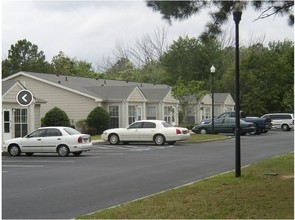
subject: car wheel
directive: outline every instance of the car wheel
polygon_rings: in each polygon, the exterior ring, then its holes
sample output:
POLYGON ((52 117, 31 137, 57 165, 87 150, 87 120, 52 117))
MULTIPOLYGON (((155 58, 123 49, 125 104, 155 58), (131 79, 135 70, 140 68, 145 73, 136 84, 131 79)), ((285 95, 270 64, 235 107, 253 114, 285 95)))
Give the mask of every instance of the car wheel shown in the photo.
POLYGON ((284 131, 288 131, 289 130, 289 126, 287 124, 283 124, 281 127, 282 130, 284 131))
POLYGON ((75 156, 78 156, 82 154, 82 151, 77 151, 79 152, 73 152, 74 157, 75 156))
POLYGON ((248 133, 251 135, 256 135, 258 130, 257 124, 254 124, 253 128, 254 126, 254 130, 248 133))
POLYGON ((160 134, 158 134, 154 136, 154 141, 156 145, 163 145, 165 142, 166 141, 164 136, 160 134))
POLYGON ((200 134, 207 134, 208 132, 206 128, 201 128, 200 130, 200 134))
POLYGON ((21 153, 21 151, 18 145, 14 144, 15 145, 11 145, 8 149, 8 152, 10 156, 19 156, 21 153))
POLYGON ((256 135, 260 135, 263 131, 262 129, 257 128, 256 133, 256 135))
POLYGON ((116 134, 110 134, 109 136, 109 140, 110 144, 115 145, 119 144, 120 140, 119 141, 119 136, 116 134))
POLYGON ((68 156, 70 152, 69 148, 65 145, 62 145, 58 147, 57 150, 58 155, 63 157, 67 157, 68 156))

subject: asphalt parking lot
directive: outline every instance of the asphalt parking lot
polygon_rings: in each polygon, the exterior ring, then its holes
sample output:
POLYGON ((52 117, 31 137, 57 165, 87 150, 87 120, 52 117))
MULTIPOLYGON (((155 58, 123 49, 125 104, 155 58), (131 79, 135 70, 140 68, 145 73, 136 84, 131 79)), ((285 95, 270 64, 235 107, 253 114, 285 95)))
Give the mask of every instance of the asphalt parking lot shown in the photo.
MULTIPOLYGON (((85 214, 135 199, 223 172, 234 169, 234 139, 204 143, 178 143, 174 145, 157 146, 150 144, 119 145, 115 146, 104 144, 97 144, 95 150, 83 154, 79 157, 70 156, 66 158, 60 157, 56 154, 37 154, 30 157, 24 155, 17 157, 2 156, 2 217, 17 219, 68 219, 81 214, 85 214)), ((274 156, 293 151, 294 143, 294 132, 271 132, 270 133, 258 136, 242 136, 242 164, 245 165, 274 156)))

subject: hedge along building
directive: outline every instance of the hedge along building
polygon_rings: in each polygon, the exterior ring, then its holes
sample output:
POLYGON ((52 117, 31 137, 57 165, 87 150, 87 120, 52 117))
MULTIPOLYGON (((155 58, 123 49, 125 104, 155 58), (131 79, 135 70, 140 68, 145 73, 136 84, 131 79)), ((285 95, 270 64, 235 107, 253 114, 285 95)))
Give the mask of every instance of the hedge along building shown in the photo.
POLYGON ((42 117, 52 108, 57 107, 65 111, 73 124, 82 119, 86 119, 88 115, 95 107, 99 106, 105 109, 111 115, 111 128, 124 127, 135 121, 143 119, 154 119, 165 120, 176 125, 178 124, 178 100, 174 99, 171 94, 171 87, 164 84, 152 84, 94 78, 61 75, 57 74, 50 74, 27 72, 21 71, 2 80, 7 83, 13 81, 17 81, 24 87, 32 92, 34 96, 47 101, 40 108, 40 119, 34 115, 34 120, 39 121, 38 123, 31 120, 33 116, 28 114, 28 123, 35 123, 29 126, 28 132, 39 125, 42 117))

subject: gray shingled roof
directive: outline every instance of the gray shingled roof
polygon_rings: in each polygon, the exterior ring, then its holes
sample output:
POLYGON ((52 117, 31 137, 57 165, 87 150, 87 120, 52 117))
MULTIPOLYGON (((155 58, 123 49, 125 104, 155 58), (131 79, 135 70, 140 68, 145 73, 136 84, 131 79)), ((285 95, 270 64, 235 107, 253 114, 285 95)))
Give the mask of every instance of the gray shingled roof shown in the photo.
POLYGON ((11 80, 9 81, 2 81, 2 95, 3 95, 16 83, 18 82, 15 80, 11 80))
MULTIPOLYGON (((229 95, 231 94, 229 93, 214 93, 214 102, 219 103, 224 103, 229 95)), ((210 93, 211 98, 212 97, 212 93, 210 93)))
POLYGON ((171 88, 167 85, 163 84, 159 84, 141 83, 124 81, 114 80, 108 80, 104 79, 94 78, 61 75, 59 74, 49 74, 29 72, 23 72, 23 73, 48 81, 57 85, 65 86, 66 87, 86 94, 92 96, 106 100, 112 100, 125 99, 129 97, 137 86, 148 100, 157 101, 163 100, 167 95, 171 88))

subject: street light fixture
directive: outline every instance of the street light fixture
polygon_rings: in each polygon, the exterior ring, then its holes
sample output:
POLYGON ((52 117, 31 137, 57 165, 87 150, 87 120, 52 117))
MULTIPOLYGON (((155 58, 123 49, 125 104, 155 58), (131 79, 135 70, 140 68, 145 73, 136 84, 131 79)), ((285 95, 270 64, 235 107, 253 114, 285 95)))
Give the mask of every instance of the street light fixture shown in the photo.
POLYGON ((211 84, 212 82, 211 86, 212 102, 212 134, 215 134, 214 129, 214 76, 215 70, 216 70, 214 66, 212 65, 210 69, 210 70, 212 77, 211 84))
POLYGON ((235 158, 236 156, 235 166, 236 170, 235 171, 235 176, 240 178, 241 174, 241 155, 240 134, 240 95, 239 74, 239 23, 241 19, 242 14, 240 6, 242 5, 238 4, 233 13, 233 19, 235 23, 235 98, 236 96, 235 105, 235 158))

